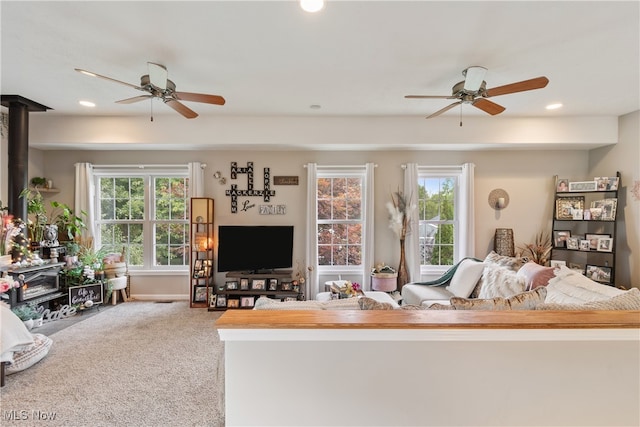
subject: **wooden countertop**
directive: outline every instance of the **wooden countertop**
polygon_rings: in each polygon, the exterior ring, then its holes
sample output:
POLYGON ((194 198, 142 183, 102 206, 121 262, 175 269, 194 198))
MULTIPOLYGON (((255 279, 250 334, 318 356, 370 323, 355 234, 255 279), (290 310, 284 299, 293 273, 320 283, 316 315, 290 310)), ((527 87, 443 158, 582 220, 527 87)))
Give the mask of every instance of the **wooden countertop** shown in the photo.
POLYGON ((481 311, 427 310, 423 311, 399 310, 373 310, 369 311, 347 310, 285 310, 281 311, 261 310, 227 310, 214 324, 219 329, 319 329, 323 330, 350 329, 364 330, 369 329, 437 330, 456 329, 587 329, 640 329, 640 311, 481 311))

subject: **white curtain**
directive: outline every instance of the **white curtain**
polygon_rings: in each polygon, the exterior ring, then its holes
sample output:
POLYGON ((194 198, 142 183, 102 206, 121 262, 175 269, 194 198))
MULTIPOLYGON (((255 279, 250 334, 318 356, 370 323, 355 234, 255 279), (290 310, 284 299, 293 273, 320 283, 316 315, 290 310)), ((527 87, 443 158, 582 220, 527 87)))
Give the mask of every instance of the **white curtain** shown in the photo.
POLYGON ((206 164, 203 164, 199 162, 191 162, 188 164, 189 174, 189 197, 204 197, 204 169, 206 168, 206 164))
POLYGON ((94 206, 95 194, 95 186, 93 176, 93 165, 90 163, 75 163, 75 195, 74 208, 77 215, 83 211, 87 214, 85 221, 87 228, 83 233, 83 237, 92 239, 95 235, 95 210, 94 206))
POLYGON ((474 199, 474 175, 475 165, 472 163, 466 163, 462 165, 462 173, 460 181, 460 214, 461 218, 460 223, 463 227, 460 231, 460 250, 459 259, 475 255, 475 222, 474 199))
POLYGON ((306 164, 307 172, 307 205, 306 228, 306 234, 305 239, 306 245, 305 264, 313 269, 309 273, 305 293, 307 300, 315 299, 318 292, 318 268, 317 261, 318 257, 317 248, 317 234, 316 229, 317 207, 316 200, 317 164, 313 163, 306 164))
POLYGON ((371 282, 369 278, 371 270, 374 266, 374 252, 375 248, 374 241, 375 228, 374 219, 374 179, 375 163, 367 163, 365 171, 365 194, 363 194, 365 202, 364 213, 363 248, 363 257, 362 261, 363 271, 363 277, 361 282, 364 290, 370 290, 371 282))
POLYGON ((412 209, 409 221, 410 226, 410 230, 405 239, 406 264, 409 276, 409 281, 421 281, 420 270, 419 245, 419 222, 417 206, 418 198, 418 165, 415 163, 409 163, 405 165, 404 174, 404 184, 403 191, 406 196, 410 198, 410 204, 415 207, 412 209))

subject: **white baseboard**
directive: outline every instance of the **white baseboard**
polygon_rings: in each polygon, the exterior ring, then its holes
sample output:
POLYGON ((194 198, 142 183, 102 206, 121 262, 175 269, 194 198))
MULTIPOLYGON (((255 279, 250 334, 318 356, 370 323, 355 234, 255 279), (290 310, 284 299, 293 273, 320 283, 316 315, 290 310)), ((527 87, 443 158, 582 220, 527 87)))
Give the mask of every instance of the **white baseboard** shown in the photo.
POLYGON ((131 299, 139 301, 189 301, 189 295, 183 294, 132 294, 131 299))

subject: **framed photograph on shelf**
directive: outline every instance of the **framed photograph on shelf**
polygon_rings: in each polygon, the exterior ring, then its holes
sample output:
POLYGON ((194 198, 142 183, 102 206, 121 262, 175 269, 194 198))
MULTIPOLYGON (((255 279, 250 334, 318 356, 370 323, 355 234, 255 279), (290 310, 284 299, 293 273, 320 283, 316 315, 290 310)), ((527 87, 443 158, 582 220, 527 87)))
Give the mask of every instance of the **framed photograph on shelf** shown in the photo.
POLYGON ((580 238, 581 237, 574 236, 567 238, 566 243, 566 245, 567 249, 574 250, 579 250, 580 238))
POLYGON ((293 286, 292 282, 282 282, 281 285, 281 290, 286 291, 291 291, 293 286))
POLYGON ((581 264, 577 263, 570 263, 569 262, 568 267, 573 270, 580 271, 581 274, 584 274, 584 268, 581 264))
POLYGON ((594 179, 593 181, 569 182, 569 191, 574 192, 587 192, 596 191, 597 189, 597 183, 594 179))
POLYGON ((238 282, 236 281, 228 281, 225 283, 227 291, 228 290, 237 290, 238 288, 238 282))
POLYGON ((608 238, 612 237, 608 234, 585 234, 585 239, 589 241, 589 249, 592 250, 598 250, 598 244, 600 239, 603 238, 608 238))
POLYGON ((554 230, 553 233, 553 237, 554 247, 557 247, 562 248, 567 247, 567 239, 571 236, 571 232, 568 230, 554 230))
POLYGON ((601 215, 599 219, 605 221, 611 221, 615 220, 616 215, 617 203, 617 198, 611 198, 607 199, 594 201, 591 204, 591 208, 601 208, 601 215))
POLYGON ((240 281, 240 289, 243 290, 248 290, 249 288, 249 282, 248 278, 241 278, 240 281))
POLYGON ((573 220, 574 216, 573 215, 574 210, 584 210, 585 199, 582 195, 578 197, 560 197, 556 199, 556 219, 562 220, 563 219, 569 220, 573 220))
POLYGON ((227 302, 227 308, 238 308, 239 306, 239 302, 241 302, 237 299, 228 299, 227 302))
POLYGON ((597 249, 595 250, 602 252, 612 252, 613 250, 613 238, 607 238, 606 237, 598 239, 597 249))
POLYGON ((264 279, 253 279, 251 283, 251 289, 254 290, 266 290, 266 280, 264 279))
POLYGON ((607 284, 611 283, 611 276, 612 268, 606 266, 586 265, 585 274, 588 278, 597 282, 607 284))
POLYGON ((206 302, 207 300, 207 287, 205 286, 197 286, 195 287, 194 296, 194 302, 206 302))
POLYGON ((219 308, 223 308, 227 306, 227 302, 226 295, 218 295, 216 301, 216 307, 219 308))
POLYGON ((550 266, 556 268, 554 267, 566 266, 566 261, 560 260, 550 260, 550 266))
POLYGON ((597 191, 618 191, 618 177, 596 177, 594 178, 597 183, 597 191))
POLYGON ((240 301, 240 306, 243 307, 253 307, 255 299, 254 296, 245 296, 247 297, 242 297, 240 301))
POLYGON ((556 192, 565 192, 569 191, 569 180, 567 179, 558 179, 557 184, 556 192))
POLYGON ((211 293, 211 294, 209 297, 209 307, 211 308, 215 308, 216 306, 217 298, 217 294, 213 293, 211 293))
POLYGON ((585 239, 584 240, 580 240, 579 246, 579 250, 584 251, 589 251, 590 249, 590 241, 585 239))
POLYGON ((278 279, 272 278, 274 279, 269 279, 269 285, 268 290, 271 291, 276 291, 278 286, 278 279))

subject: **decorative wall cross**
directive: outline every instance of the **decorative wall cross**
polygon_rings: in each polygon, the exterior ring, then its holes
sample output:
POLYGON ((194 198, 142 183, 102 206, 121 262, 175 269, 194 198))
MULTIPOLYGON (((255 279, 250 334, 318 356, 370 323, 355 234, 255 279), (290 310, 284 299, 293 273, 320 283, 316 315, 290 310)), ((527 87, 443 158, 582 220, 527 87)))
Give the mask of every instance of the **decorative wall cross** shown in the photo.
POLYGON ((270 190, 270 168, 263 168, 263 190, 258 190, 254 189, 253 162, 247 162, 247 167, 238 167, 237 162, 231 162, 231 168, 230 179, 235 180, 238 174, 247 174, 247 190, 239 190, 237 184, 231 184, 230 189, 225 191, 225 195, 230 196, 231 198, 231 213, 237 213, 238 209, 238 197, 263 197, 263 202, 269 202, 272 196, 275 196, 275 190, 270 190))

